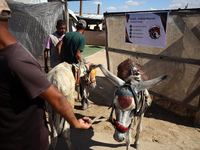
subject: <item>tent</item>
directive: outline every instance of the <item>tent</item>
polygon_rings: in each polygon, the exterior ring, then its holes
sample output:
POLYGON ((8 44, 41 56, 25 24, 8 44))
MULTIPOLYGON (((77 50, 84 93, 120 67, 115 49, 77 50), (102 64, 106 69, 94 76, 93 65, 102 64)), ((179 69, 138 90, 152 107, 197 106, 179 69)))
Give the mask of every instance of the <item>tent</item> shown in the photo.
MULTIPOLYGON (((9 6, 12 11, 12 16, 10 20, 9 21, 9 29, 12 35, 20 42, 30 51, 40 64, 42 67, 44 66, 43 61, 43 52, 45 47, 47 36, 52 33, 56 31, 56 26, 57 20, 61 19, 65 20, 65 7, 64 3, 60 2, 43 3, 37 4, 27 4, 10 0, 6 0, 9 6)), ((74 14, 70 9, 69 12, 69 31, 75 31, 75 24, 78 20, 74 14)))

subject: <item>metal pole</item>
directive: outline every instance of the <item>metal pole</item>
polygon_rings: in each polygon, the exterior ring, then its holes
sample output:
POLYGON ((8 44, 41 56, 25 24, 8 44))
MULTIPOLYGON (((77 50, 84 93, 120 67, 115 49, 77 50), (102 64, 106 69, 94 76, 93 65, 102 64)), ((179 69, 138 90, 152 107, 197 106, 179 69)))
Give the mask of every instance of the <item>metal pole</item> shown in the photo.
POLYGON ((66 17, 65 16, 66 24, 66 29, 67 27, 66 32, 69 32, 69 17, 68 4, 67 0, 65 0, 65 5, 66 17))

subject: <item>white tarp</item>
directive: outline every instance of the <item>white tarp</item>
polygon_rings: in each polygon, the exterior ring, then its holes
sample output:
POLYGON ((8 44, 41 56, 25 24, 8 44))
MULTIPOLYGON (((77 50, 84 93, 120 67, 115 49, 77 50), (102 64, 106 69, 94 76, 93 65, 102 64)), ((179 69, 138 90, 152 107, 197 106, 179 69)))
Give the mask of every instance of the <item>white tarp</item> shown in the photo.
POLYGON ((128 44, 138 45, 156 47, 161 47, 165 48, 166 46, 166 39, 167 27, 167 23, 169 12, 168 10, 167 12, 163 12, 139 13, 127 13, 125 14, 126 18, 125 23, 125 43, 128 44))
POLYGON ((12 1, 21 2, 27 4, 36 4, 48 2, 47 0, 14 0, 12 1))
MULTIPOLYGON (((56 31, 56 26, 57 20, 61 19, 65 20, 65 14, 66 16, 65 10, 64 3, 60 2, 56 2, 36 4, 26 4, 19 2, 15 2, 11 0, 7 0, 7 2, 9 6, 12 11, 11 17, 9 20, 9 29, 12 35, 26 47, 34 56, 38 61, 43 62, 43 55, 47 38, 48 35, 56 31)), ((75 25, 77 18, 73 18, 75 17, 75 14, 71 15, 72 11, 69 11, 70 16, 69 19, 69 31, 74 31, 75 29, 75 25)))

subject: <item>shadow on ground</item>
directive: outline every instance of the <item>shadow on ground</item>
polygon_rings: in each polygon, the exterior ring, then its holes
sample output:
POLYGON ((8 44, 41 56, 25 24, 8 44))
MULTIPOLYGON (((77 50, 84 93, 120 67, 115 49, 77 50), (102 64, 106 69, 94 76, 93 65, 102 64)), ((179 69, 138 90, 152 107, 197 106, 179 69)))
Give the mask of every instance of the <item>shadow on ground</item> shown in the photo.
POLYGON ((97 105, 102 106, 107 106, 109 107, 112 103, 112 102, 116 88, 106 77, 102 77, 96 76, 97 85, 98 86, 94 89, 89 88, 89 99, 94 103, 97 105))
MULTIPOLYGON (((94 131, 92 127, 88 130, 79 130, 71 129, 71 138, 72 144, 75 150, 92 150, 93 147, 106 147, 111 148, 109 147, 116 148, 120 148, 120 146, 123 150, 125 146, 125 143, 114 144, 110 143, 105 143, 97 141, 95 141, 91 138, 94 136, 94 131)), ((105 77, 101 77, 97 76, 97 85, 96 89, 93 90, 89 89, 90 93, 89 99, 96 105, 101 106, 107 106, 109 107, 112 103, 113 98, 114 96, 114 92, 117 88, 113 86, 111 82, 106 79, 105 77)), ((192 127, 194 127, 193 122, 193 118, 185 116, 181 116, 157 104, 153 102, 152 104, 147 110, 145 114, 145 117, 149 118, 153 118, 174 123, 178 125, 182 125, 192 127)), ((65 142, 63 137, 60 137, 57 144, 56 150, 61 150, 68 149, 65 142)), ((82 118, 83 116, 82 114, 76 113, 76 117, 78 118, 82 118)), ((87 116, 92 119, 97 116, 87 116)), ((99 121, 94 124, 98 125, 99 121)), ((78 109, 78 107, 76 108, 74 109, 78 109)))
POLYGON ((177 124, 178 125, 182 125, 192 127, 194 127, 193 122, 194 118, 192 117, 185 116, 181 116, 161 106, 153 102, 149 108, 147 110, 144 116, 148 118, 153 118, 166 121, 177 124))
MULTIPOLYGON (((90 93, 89 99, 94 103, 97 105, 104 106, 108 106, 112 105, 112 102, 116 88, 106 77, 98 77, 97 75, 97 87, 93 90, 89 89, 90 93)), ((159 105, 153 102, 149 108, 147 110, 145 114, 145 117, 158 119, 161 120, 168 121, 176 124, 181 125, 192 127, 194 126, 193 123, 194 118, 193 117, 181 116, 159 105)))
MULTIPOLYGON (((74 150, 94 150, 91 148, 89 148, 93 146, 104 147, 108 147, 117 148, 122 147, 123 150, 125 146, 125 144, 124 143, 114 144, 108 143, 104 143, 92 140, 92 138, 94 134, 92 129, 86 130, 79 130, 71 129, 71 140, 74 150), (78 136, 79 134, 78 138, 77 139, 77 134, 78 136), (76 135, 76 136, 72 136, 75 135, 76 135)), ((63 137, 60 137, 57 144, 56 149, 57 150, 68 150, 68 147, 67 147, 63 137)))

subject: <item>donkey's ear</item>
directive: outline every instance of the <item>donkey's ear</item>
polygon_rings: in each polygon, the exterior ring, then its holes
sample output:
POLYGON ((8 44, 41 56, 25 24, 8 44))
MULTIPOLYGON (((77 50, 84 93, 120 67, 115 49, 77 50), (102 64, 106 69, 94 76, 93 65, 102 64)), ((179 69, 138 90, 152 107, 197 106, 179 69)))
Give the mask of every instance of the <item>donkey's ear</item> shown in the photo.
POLYGON ((119 87, 124 85, 126 83, 121 79, 119 78, 109 71, 101 64, 98 65, 101 70, 107 79, 109 79, 115 86, 119 87))
POLYGON ((158 85, 163 82, 163 80, 167 79, 168 76, 166 75, 162 75, 164 76, 161 76, 157 78, 146 81, 140 82, 138 84, 134 85, 137 90, 139 91, 153 87, 158 85))
POLYGON ((99 67, 99 65, 93 64, 92 63, 89 67, 89 70, 95 69, 95 68, 99 67))

